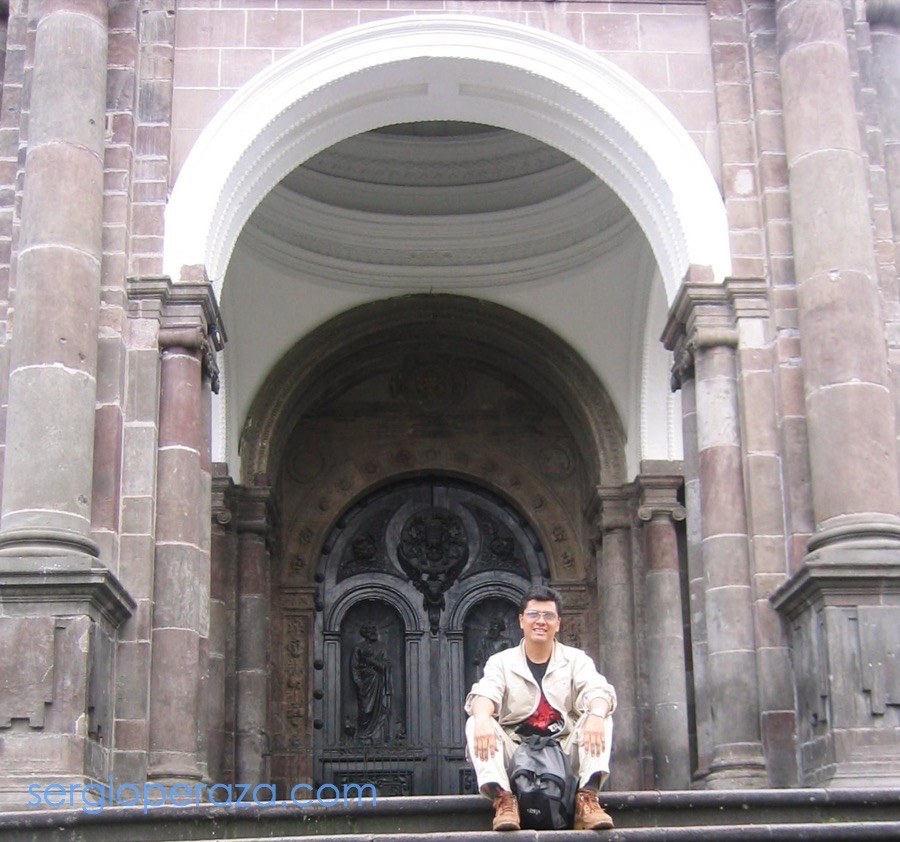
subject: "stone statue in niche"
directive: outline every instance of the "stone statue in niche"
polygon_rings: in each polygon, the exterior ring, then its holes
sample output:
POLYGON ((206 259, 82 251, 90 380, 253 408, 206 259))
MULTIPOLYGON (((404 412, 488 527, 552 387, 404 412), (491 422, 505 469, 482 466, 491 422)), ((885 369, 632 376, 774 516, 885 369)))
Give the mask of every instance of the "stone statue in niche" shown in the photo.
POLYGON ((478 646, 475 657, 475 663, 479 676, 483 674, 484 665, 491 656, 514 645, 513 641, 507 634, 507 622, 501 615, 495 615, 490 618, 488 628, 484 637, 478 646))
POLYGON ((368 622, 360 627, 361 640, 353 649, 350 660, 350 667, 357 700, 357 717, 354 735, 361 742, 385 742, 388 738, 388 726, 390 719, 393 690, 392 684, 391 663, 384 646, 380 640, 377 626, 368 622))
POLYGON ((518 613, 516 605, 504 598, 489 598, 480 602, 469 611, 464 622, 464 639, 465 679, 467 687, 482 677, 485 663, 493 654, 518 644, 521 639, 521 632, 518 625, 518 613))

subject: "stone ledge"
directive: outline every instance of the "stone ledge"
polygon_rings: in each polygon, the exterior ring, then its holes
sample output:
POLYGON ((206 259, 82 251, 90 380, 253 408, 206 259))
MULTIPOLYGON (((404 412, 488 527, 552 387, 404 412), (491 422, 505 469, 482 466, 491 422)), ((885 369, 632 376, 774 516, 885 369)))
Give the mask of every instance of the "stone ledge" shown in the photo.
POLYGON ((799 570, 769 597, 775 609, 790 619, 795 618, 814 605, 825 604, 851 606, 887 595, 900 599, 900 566, 897 551, 878 548, 823 548, 807 558, 799 570))
POLYGON ((115 576, 106 568, 75 569, 55 568, 51 566, 43 570, 0 570, 0 611, 9 616, 34 615, 36 606, 43 615, 85 615, 112 628, 116 628, 133 613, 136 603, 115 576))

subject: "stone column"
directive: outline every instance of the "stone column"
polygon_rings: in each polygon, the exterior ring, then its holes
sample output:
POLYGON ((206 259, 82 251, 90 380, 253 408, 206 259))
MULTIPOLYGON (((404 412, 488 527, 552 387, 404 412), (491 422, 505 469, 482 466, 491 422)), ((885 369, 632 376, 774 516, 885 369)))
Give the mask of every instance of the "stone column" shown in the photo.
MULTIPOLYGON (((638 517, 643 523, 646 575, 644 584, 647 623, 645 643, 650 699, 654 787, 662 790, 689 789, 691 780, 691 762, 688 727, 687 684, 681 566, 675 522, 684 520, 687 513, 676 497, 684 482, 680 474, 656 473, 653 465, 644 465, 637 482, 640 494, 638 517)), ((665 462, 659 469, 663 471, 680 466, 665 462)))
POLYGON ((752 588, 739 419, 735 352, 738 336, 724 287, 704 280, 702 271, 693 268, 673 304, 664 339, 668 348, 673 349, 682 330, 694 359, 700 501, 708 651, 707 673, 713 730, 713 752, 706 783, 709 788, 758 787, 768 784, 761 742, 752 588))
POLYGON ((209 418, 207 378, 215 389, 217 376, 213 354, 213 339, 220 334, 217 311, 207 282, 172 284, 166 279, 145 279, 146 287, 156 283, 164 302, 158 339, 161 353, 154 586, 154 603, 151 633, 149 752, 148 777, 169 782, 199 780, 204 774, 205 714, 201 712, 210 613, 210 508, 208 433, 203 430, 209 418))
POLYGON ((809 559, 814 563, 862 563, 874 548, 900 552, 900 498, 893 407, 880 308, 871 219, 868 210, 867 161, 862 151, 842 0, 779 0, 775 8, 783 96, 801 346, 803 358, 815 530, 808 550, 832 548, 836 551, 809 559))
POLYGON ((610 772, 616 790, 644 789, 641 751, 637 659, 635 628, 632 550, 632 529, 635 491, 631 485, 611 487, 598 487, 595 502, 598 526, 598 580, 601 627, 601 669, 617 690, 618 707, 614 715, 614 744, 615 762, 610 772))
POLYGON ((849 54, 844 3, 839 0, 777 0, 776 25, 782 88, 809 449, 814 528, 802 566, 771 600, 791 624, 802 785, 895 786, 900 779, 900 747, 895 706, 900 700, 895 690, 885 648, 894 637, 900 611, 895 598, 900 582, 900 508, 894 400, 888 363, 869 195, 868 160, 863 149, 855 94, 856 62, 849 54))
POLYGON ((236 731, 235 736, 236 778, 240 783, 255 784, 268 780, 268 699, 270 592, 271 545, 276 518, 271 488, 267 484, 239 488, 237 495, 238 506, 237 527, 239 545, 236 638, 236 731))
POLYGON ((0 546, 3 555, 57 557, 52 566, 86 566, 100 553, 90 534, 101 265, 107 51, 107 5, 105 0, 43 2, 36 29, 23 197, 14 298, 0 546))
POLYGON ((36 22, 24 167, 25 186, 15 267, 0 528, 0 674, 7 680, 0 696, 0 804, 21 810, 30 784, 80 785, 105 779, 110 769, 109 738, 113 731, 114 643, 119 625, 135 610, 134 601, 97 557, 100 551, 91 534, 91 524, 102 243, 103 173, 107 56, 107 4, 102 0, 60 0, 30 9, 36 22))

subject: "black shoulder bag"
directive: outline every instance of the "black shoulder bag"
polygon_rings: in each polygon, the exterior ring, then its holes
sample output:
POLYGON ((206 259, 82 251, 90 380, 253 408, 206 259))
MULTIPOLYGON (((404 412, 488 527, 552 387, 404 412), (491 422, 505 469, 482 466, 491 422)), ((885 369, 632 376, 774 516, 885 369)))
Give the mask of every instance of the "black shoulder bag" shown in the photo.
POLYGON ((558 742, 552 736, 528 736, 513 753, 510 766, 510 777, 511 787, 518 800, 522 827, 536 830, 569 829, 573 827, 574 805, 577 784, 568 759, 558 742))

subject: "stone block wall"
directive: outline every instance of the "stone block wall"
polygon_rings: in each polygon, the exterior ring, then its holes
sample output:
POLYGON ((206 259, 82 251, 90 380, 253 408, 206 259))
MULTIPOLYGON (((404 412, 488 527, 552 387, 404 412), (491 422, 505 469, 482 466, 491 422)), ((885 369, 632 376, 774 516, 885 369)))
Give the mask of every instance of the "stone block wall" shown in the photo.
POLYGON ((707 11, 702 5, 690 3, 635 4, 631 3, 524 3, 501 0, 367 0, 298 0, 223 3, 215 9, 202 0, 179 3, 174 48, 174 91, 172 121, 172 177, 176 176, 194 141, 218 109, 242 84, 289 53, 347 28, 371 22, 410 15, 455 14, 480 15, 540 28, 593 50, 635 77, 671 109, 694 139, 716 173, 718 169, 718 147, 715 131, 716 118, 707 11))

